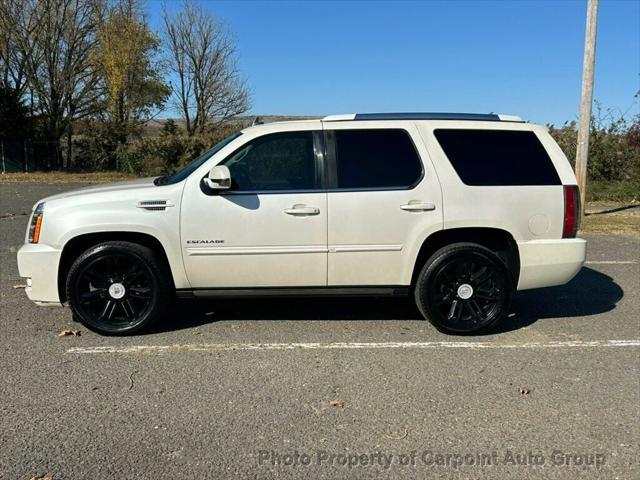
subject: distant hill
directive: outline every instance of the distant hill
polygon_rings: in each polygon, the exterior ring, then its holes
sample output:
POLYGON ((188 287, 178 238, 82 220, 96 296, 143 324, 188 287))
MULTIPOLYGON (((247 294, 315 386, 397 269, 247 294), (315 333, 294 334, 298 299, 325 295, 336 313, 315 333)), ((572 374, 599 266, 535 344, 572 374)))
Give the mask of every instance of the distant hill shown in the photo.
MULTIPOLYGON (((243 115, 235 118, 232 122, 242 125, 243 127, 251 125, 258 116, 263 123, 269 123, 281 121, 300 120, 315 119, 322 118, 322 116, 302 116, 280 115, 243 115)), ((143 136, 153 136, 158 135, 163 126, 169 118, 164 119, 151 119, 144 125, 143 136)), ((185 121, 180 118, 172 118, 177 125, 183 130, 185 129, 185 121)))

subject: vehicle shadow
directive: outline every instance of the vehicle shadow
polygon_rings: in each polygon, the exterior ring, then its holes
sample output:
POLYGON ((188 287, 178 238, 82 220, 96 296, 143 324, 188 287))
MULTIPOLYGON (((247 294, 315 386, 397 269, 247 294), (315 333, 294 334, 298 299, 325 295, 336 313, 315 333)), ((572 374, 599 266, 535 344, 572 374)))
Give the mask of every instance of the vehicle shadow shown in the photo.
MULTIPOLYGON (((179 300, 167 313, 166 317, 151 333, 179 330, 224 320, 325 320, 329 321, 404 320, 422 320, 421 316, 411 298, 287 298, 207 300, 179 300)), ((612 310, 624 295, 622 288, 609 276, 586 267, 570 282, 562 286, 519 292, 514 296, 511 316, 490 334, 503 333, 528 326, 541 319, 591 316, 612 310)))
POLYGON ((561 286, 530 290, 519 292, 515 295, 512 305, 514 315, 501 324, 492 333, 500 333, 519 329, 530 325, 539 320, 578 317, 586 317, 603 313, 613 310, 624 295, 623 289, 609 276, 587 267, 583 267, 573 280, 566 284, 561 286))
POLYGON ((364 298, 337 297, 331 298, 288 298, 225 299, 207 300, 178 300, 163 319, 150 333, 185 329, 219 321, 234 320, 258 320, 262 321, 293 320, 359 321, 370 320, 419 320, 423 318, 411 300, 405 297, 391 298, 368 297, 364 298))

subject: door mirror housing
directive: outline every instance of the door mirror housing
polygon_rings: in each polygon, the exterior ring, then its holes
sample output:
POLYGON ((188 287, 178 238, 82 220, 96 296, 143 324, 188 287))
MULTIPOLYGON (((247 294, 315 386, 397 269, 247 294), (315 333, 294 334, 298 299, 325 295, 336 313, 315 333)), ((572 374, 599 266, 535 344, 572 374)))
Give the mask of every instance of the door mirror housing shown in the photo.
POLYGON ((227 190, 231 188, 231 178, 230 171, 228 167, 223 165, 217 165, 212 168, 204 179, 205 184, 209 189, 217 191, 227 190))

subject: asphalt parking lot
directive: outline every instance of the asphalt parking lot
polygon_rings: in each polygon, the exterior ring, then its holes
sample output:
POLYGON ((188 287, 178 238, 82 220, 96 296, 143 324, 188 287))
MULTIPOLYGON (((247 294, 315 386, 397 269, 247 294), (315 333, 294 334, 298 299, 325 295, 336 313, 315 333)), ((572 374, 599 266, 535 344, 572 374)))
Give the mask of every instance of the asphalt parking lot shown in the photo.
POLYGON ((72 322, 68 309, 35 307, 20 288, 15 256, 23 240, 30 207, 39 198, 75 186, 66 184, 0 184, 0 479, 25 479, 49 473, 54 479, 265 478, 624 478, 640 478, 640 238, 621 235, 588 236, 588 264, 567 286, 518 293, 509 322, 493 335, 460 338, 442 335, 420 318, 409 301, 373 299, 182 302, 175 305, 157 330, 145 335, 121 338, 101 337, 72 322), (64 328, 79 328, 82 336, 57 337, 64 328))

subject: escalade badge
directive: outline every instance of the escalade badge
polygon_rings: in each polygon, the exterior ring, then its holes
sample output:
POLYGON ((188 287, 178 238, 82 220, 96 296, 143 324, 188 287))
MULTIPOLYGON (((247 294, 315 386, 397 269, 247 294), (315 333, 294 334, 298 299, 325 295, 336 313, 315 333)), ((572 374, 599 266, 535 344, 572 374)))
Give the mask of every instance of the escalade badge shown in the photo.
POLYGON ((189 245, 199 245, 218 244, 223 244, 225 240, 216 239, 214 240, 188 240, 185 242, 189 245))

